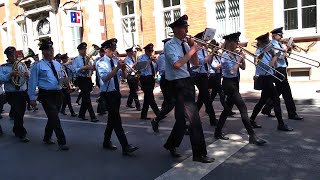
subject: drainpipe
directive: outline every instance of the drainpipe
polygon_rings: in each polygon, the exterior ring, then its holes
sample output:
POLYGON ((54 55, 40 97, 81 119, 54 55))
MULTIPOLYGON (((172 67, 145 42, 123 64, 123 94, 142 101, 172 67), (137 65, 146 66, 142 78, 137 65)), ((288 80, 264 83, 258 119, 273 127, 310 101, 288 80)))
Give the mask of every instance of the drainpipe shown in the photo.
POLYGON ((104 26, 104 31, 106 38, 107 39, 108 39, 107 36, 107 32, 106 17, 106 13, 105 4, 104 0, 101 0, 101 3, 103 7, 103 12, 104 26))
POLYGON ((143 25, 142 21, 143 23, 142 16, 142 9, 141 0, 139 0, 139 4, 140 16, 140 26, 142 37, 142 43, 140 47, 144 47, 144 35, 143 29, 143 25))

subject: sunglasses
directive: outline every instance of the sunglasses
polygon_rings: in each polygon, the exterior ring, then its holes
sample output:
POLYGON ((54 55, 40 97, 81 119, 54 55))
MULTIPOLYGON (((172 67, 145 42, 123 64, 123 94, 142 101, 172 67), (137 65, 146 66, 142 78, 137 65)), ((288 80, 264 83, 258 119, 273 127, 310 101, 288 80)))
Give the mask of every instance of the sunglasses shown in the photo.
POLYGON ((148 50, 148 52, 154 52, 154 50, 148 50))

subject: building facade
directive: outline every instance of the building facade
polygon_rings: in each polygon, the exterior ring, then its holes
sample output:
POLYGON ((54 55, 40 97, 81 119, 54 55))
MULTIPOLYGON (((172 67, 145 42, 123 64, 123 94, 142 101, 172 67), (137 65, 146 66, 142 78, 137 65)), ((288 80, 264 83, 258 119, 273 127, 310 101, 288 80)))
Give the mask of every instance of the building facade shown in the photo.
MULTIPOLYGON (((90 48, 91 43, 99 45, 106 39, 114 37, 118 39, 118 48, 120 53, 124 53, 124 49, 137 45, 143 46, 149 43, 154 43, 156 51, 163 48, 162 40, 169 37, 171 30, 168 25, 185 13, 189 16, 189 34, 194 35, 208 27, 217 29, 215 38, 220 41, 223 35, 238 31, 242 32, 240 39, 243 42, 248 42, 248 49, 254 53, 254 49, 251 45, 256 37, 278 27, 284 27, 284 38, 293 37, 296 44, 302 47, 307 47, 312 41, 319 41, 320 33, 320 23, 316 21, 320 18, 320 5, 316 0, 196 0, 94 0, 77 0, 73 1, 61 0, 0 0, 0 34, 1 52, 9 45, 14 45, 17 49, 26 51, 28 47, 37 52, 39 39, 50 38, 54 43, 55 52, 63 53, 68 52, 69 56, 77 55, 77 45, 83 41, 87 42, 90 48), (74 26, 70 24, 70 11, 81 11, 82 26, 74 26)), ((288 75, 291 80, 320 80, 320 72, 317 68, 289 59, 288 75)), ((317 60, 320 49, 320 41, 306 54, 302 52, 298 54, 317 60)), ((248 63, 247 70, 241 73, 242 80, 251 80, 254 73, 254 65, 248 63)), ((0 52, 0 61, 5 62, 5 56, 0 52)))

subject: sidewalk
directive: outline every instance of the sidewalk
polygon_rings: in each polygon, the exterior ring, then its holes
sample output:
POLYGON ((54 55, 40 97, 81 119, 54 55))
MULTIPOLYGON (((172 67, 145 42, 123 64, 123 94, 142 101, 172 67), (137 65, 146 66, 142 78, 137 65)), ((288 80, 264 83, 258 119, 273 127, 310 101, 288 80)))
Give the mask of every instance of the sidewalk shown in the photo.
MULTIPOLYGON (((303 105, 316 105, 320 107, 320 93, 315 93, 317 92, 315 91, 320 89, 320 81, 303 81, 299 82, 292 81, 290 84, 293 97, 296 103, 296 104, 303 105)), ((241 82, 240 85, 240 92, 245 100, 246 101, 253 102, 257 102, 260 97, 260 95, 261 91, 254 90, 253 87, 253 82, 241 82)), ((122 97, 123 98, 127 98, 129 93, 129 88, 127 84, 128 83, 121 83, 120 86, 122 97)), ((156 83, 156 87, 154 90, 154 94, 156 99, 163 99, 161 91, 158 83, 156 83)), ((99 93, 99 89, 95 88, 91 94, 91 96, 95 98, 98 97, 99 93)), ((138 92, 139 99, 143 99, 143 93, 140 89, 138 92)), ((79 92, 74 92, 76 93, 72 93, 72 96, 77 96, 79 92)), ((215 99, 218 100, 218 98, 215 99)))

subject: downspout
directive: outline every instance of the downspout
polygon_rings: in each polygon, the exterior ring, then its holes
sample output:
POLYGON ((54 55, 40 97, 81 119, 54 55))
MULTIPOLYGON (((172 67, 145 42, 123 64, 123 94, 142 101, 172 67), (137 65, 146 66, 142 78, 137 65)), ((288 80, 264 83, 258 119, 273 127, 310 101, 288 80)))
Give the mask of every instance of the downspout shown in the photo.
POLYGON ((140 26, 142 37, 142 43, 140 47, 144 47, 144 35, 143 29, 143 25, 142 21, 143 23, 142 16, 142 9, 141 0, 139 0, 139 4, 140 16, 140 26))
POLYGON ((101 1, 103 8, 103 12, 104 26, 104 32, 107 40, 108 39, 107 36, 108 38, 107 33, 107 27, 106 22, 107 24, 106 19, 106 13, 105 4, 104 0, 101 0, 101 1))

